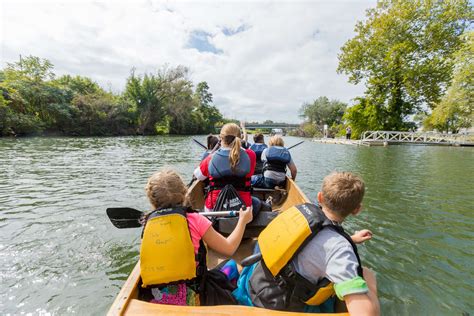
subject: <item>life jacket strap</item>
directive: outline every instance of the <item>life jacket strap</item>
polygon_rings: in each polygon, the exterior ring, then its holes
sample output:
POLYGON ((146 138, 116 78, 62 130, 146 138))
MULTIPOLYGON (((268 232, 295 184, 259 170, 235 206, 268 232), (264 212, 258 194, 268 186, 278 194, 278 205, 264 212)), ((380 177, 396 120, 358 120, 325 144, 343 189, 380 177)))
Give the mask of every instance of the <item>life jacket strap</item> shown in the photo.
POLYGON ((215 178, 210 181, 210 191, 215 190, 220 190, 224 188, 225 186, 229 184, 233 186, 236 190, 240 191, 249 192, 251 189, 250 182, 248 177, 244 177, 226 176, 227 177, 215 178))
POLYGON ((263 171, 274 171, 286 173, 286 169, 287 163, 280 161, 274 160, 270 160, 272 161, 268 161, 264 164, 263 171))

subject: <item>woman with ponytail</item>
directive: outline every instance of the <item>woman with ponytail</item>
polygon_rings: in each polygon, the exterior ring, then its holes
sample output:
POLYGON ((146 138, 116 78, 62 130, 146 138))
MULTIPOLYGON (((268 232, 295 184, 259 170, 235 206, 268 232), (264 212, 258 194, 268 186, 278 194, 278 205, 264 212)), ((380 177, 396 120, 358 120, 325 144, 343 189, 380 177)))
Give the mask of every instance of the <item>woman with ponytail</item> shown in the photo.
MULTIPOLYGON (((252 199, 250 189, 250 179, 254 172, 256 161, 256 155, 251 149, 241 149, 241 131, 238 125, 232 123, 228 123, 223 126, 220 132, 221 148, 204 159, 199 166, 194 172, 195 177, 201 181, 209 178, 210 182, 210 189, 205 202, 206 211, 213 210, 220 192, 226 185, 231 184, 237 190, 240 197, 247 207, 252 205, 252 199)), ((254 215, 258 210, 258 201, 254 201, 254 215)))

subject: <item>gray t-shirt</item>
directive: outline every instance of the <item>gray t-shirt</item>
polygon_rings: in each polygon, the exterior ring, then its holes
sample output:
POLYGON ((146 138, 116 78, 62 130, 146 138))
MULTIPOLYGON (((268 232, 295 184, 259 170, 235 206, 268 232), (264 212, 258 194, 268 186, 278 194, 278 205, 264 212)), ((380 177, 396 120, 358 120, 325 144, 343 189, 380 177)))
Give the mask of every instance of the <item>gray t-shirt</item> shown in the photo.
MULTIPOLYGON (((358 277, 357 269, 358 265, 357 258, 351 245, 345 238, 331 228, 325 228, 314 237, 305 247, 292 261, 297 272, 315 284, 320 280, 325 277, 335 284, 351 280, 358 277)), ((367 293, 367 290, 358 290, 351 293, 367 293)))

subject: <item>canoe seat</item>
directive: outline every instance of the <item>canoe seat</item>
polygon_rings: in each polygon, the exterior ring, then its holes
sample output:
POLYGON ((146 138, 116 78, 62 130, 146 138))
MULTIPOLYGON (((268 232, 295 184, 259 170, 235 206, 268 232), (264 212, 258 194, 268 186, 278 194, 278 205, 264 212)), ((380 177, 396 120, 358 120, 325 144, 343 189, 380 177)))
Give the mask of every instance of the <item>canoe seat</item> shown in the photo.
POLYGON ((267 200, 270 196, 272 197, 274 205, 278 205, 282 203, 285 199, 286 198, 288 193, 287 190, 281 188, 277 186, 278 187, 272 188, 274 189, 262 188, 252 188, 253 192, 252 191, 252 196, 256 197, 263 201, 267 200))
MULTIPOLYGON (((258 237, 259 233, 280 213, 275 211, 269 212, 260 212, 254 220, 247 225, 244 234, 244 238, 251 238, 258 237)), ((229 235, 234 229, 238 221, 238 217, 233 217, 229 218, 216 218, 216 219, 213 225, 216 230, 225 236, 229 235)))

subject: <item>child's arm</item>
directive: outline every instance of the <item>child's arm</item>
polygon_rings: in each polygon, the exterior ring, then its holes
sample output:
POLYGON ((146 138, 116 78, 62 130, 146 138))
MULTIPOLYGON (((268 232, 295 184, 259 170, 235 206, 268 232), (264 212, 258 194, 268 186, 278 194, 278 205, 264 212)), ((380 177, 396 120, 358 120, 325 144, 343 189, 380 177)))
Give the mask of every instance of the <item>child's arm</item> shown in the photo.
POLYGON ((371 239, 373 234, 372 233, 371 231, 367 229, 364 229, 360 231, 356 231, 351 237, 354 243, 359 244, 371 239))
POLYGON ((244 139, 246 143, 248 139, 248 135, 245 127, 245 121, 241 121, 240 124, 240 128, 241 126, 243 137, 243 141, 244 139))
POLYGON ((293 161, 292 159, 288 165, 288 167, 290 171, 292 179, 295 180, 296 178, 297 172, 297 168, 294 162, 293 161))
POLYGON ((347 309, 350 315, 380 315, 380 307, 379 302, 377 296, 377 292, 376 279, 374 273, 370 270, 364 267, 363 270, 363 274, 369 290, 367 294, 354 294, 346 295, 344 299, 346 303, 347 309))
POLYGON ((239 219, 237 224, 235 228, 231 234, 227 238, 223 236, 219 233, 211 226, 207 231, 202 237, 205 243, 212 249, 226 256, 232 256, 239 246, 243 236, 245 230, 246 224, 252 221, 252 207, 247 207, 246 210, 241 209, 239 213, 239 219))

